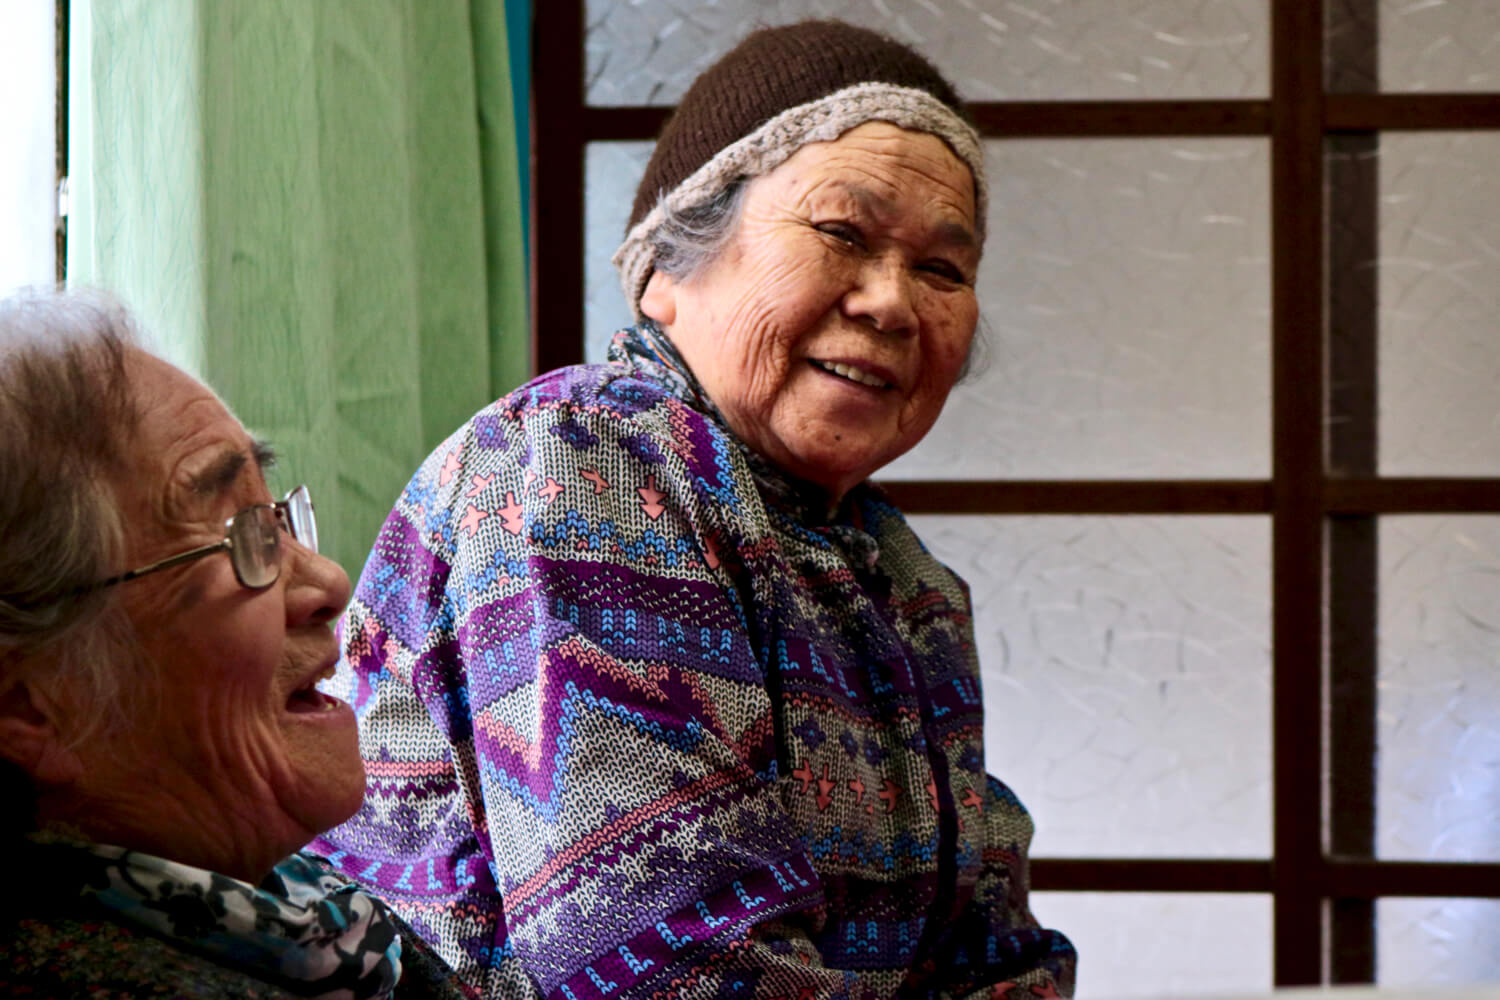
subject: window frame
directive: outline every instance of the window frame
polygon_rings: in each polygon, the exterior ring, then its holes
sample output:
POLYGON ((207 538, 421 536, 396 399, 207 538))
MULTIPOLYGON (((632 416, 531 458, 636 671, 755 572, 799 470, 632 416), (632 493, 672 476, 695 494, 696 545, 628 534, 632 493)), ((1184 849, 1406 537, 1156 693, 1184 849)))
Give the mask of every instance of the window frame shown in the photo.
POLYGON ((70 0, 55 0, 55 67, 56 71, 55 98, 55 169, 53 190, 55 226, 55 280, 59 287, 64 287, 66 276, 67 228, 67 205, 64 194, 68 176, 68 154, 70 9, 70 0))
MULTIPOLYGON (((1039 481, 903 481, 884 484, 899 506, 912 514, 1131 515, 1237 514, 1270 516, 1272 528, 1272 856, 1265 859, 1033 858, 1032 889, 1088 892, 1259 893, 1272 899, 1275 986, 1375 981, 1375 899, 1393 896, 1500 898, 1500 863, 1396 861, 1375 858, 1377 526, 1383 514, 1500 514, 1500 478, 1383 477, 1376 474, 1376 308, 1372 283, 1353 280, 1355 263, 1375 259, 1377 185, 1373 157, 1327 155, 1375 148, 1383 131, 1500 129, 1500 94, 1374 93, 1378 0, 1268 0, 1271 37, 1270 95, 1265 99, 988 102, 971 105, 985 139, 1264 136, 1270 147, 1272 471, 1265 480, 1039 481), (1325 33, 1325 13, 1336 3, 1358 30, 1325 33), (1329 208, 1353 223, 1329 238, 1329 208), (1340 68, 1337 93, 1326 81, 1330 61, 1340 68), (1322 317, 1318 336, 1308 336, 1311 316, 1322 317)), ((536 8, 533 41, 533 371, 539 373, 584 360, 584 157, 588 142, 654 139, 671 108, 588 106, 585 97, 585 0, 562 0, 536 8)))

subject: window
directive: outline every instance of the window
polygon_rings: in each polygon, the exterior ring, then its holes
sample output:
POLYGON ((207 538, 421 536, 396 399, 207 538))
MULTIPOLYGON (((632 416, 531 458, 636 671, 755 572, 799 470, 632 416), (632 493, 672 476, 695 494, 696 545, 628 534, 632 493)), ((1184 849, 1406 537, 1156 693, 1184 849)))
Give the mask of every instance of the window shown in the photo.
MULTIPOLYGON (((888 485, 923 534, 974 586, 990 716, 989 763, 1038 815, 1033 874, 1040 916, 1078 937, 1085 993, 1241 990, 1321 982, 1406 984, 1500 980, 1500 786, 1500 418, 1493 386, 1500 383, 1500 68, 1500 3, 1378 0, 1208 0, 938 4, 788 0, 756 8, 767 23, 830 14, 878 27, 927 51, 973 103, 987 140, 994 191, 981 303, 992 331, 990 372, 957 392, 929 441, 886 471, 888 485)), ((748 27, 741 7, 689 0, 577 0, 537 8, 536 149, 536 363, 539 371, 598 355, 606 332, 627 317, 606 260, 620 238, 637 176, 675 96, 748 27)))
POLYGON ((6 15, 5 31, 0 33, 0 90, 7 98, 0 106, 0 135, 7 136, 0 158, 0 272, 0 295, 24 286, 49 285, 60 280, 61 240, 57 217, 57 185, 61 175, 60 108, 65 107, 58 70, 63 32, 59 32, 64 7, 35 2, 15 5, 6 15))

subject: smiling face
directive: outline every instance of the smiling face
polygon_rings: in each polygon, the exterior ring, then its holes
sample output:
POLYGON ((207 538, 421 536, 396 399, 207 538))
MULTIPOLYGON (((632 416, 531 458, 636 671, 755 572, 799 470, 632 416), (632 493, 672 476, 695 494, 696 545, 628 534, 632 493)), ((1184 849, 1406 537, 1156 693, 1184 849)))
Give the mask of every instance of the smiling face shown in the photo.
MULTIPOLYGON (((364 778, 350 706, 314 692, 312 685, 333 668, 338 652, 330 624, 349 599, 349 580, 340 567, 282 534, 281 577, 269 588, 251 591, 237 582, 228 553, 219 553, 119 585, 121 600, 144 649, 148 695, 130 704, 126 726, 77 748, 81 766, 72 795, 84 812, 71 820, 95 837, 254 881, 315 834, 351 816, 363 800, 364 778)), ((271 501, 259 461, 262 450, 207 388, 166 363, 137 350, 127 363, 142 412, 135 448, 134 479, 116 487, 129 543, 126 570, 223 539, 225 521, 247 506, 271 501)))
POLYGON ((834 499, 913 446, 930 430, 965 362, 977 320, 974 280, 981 253, 975 235, 973 181, 968 169, 938 137, 871 121, 830 142, 810 144, 748 186, 739 225, 726 251, 696 275, 682 280, 656 271, 642 296, 641 309, 663 327, 735 434, 789 473, 824 487, 834 499))

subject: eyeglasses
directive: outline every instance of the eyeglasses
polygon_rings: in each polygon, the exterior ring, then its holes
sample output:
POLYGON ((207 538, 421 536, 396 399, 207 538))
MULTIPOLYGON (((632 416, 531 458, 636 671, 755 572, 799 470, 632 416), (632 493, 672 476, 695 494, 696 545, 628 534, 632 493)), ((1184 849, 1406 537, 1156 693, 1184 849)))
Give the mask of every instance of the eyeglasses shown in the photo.
POLYGON ((209 556, 220 551, 228 551, 236 578, 243 587, 255 590, 267 588, 278 580, 281 568, 281 529, 285 528, 297 541, 314 552, 318 550, 317 532, 313 506, 307 486, 299 485, 280 501, 255 505, 242 509, 225 523, 225 536, 223 540, 196 548, 102 581, 92 589, 104 588, 209 556))

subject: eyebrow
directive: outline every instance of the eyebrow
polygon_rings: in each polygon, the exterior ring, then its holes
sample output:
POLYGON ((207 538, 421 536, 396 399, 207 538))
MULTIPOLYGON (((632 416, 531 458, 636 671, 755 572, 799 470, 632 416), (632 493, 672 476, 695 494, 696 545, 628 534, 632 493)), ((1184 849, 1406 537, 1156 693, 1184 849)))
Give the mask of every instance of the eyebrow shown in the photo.
POLYGON ((204 469, 190 477, 190 487, 195 494, 201 496, 212 496, 227 492, 237 480, 249 461, 253 459, 262 472, 274 465, 276 460, 274 449, 265 440, 253 439, 249 455, 239 450, 225 451, 204 469))
MULTIPOLYGON (((855 184, 843 184, 839 185, 856 203, 862 212, 874 216, 888 214, 895 209, 892 201, 861 185, 855 184)), ((965 249, 974 248, 977 244, 972 230, 961 223, 945 220, 936 227, 937 239, 943 244, 965 249)))

